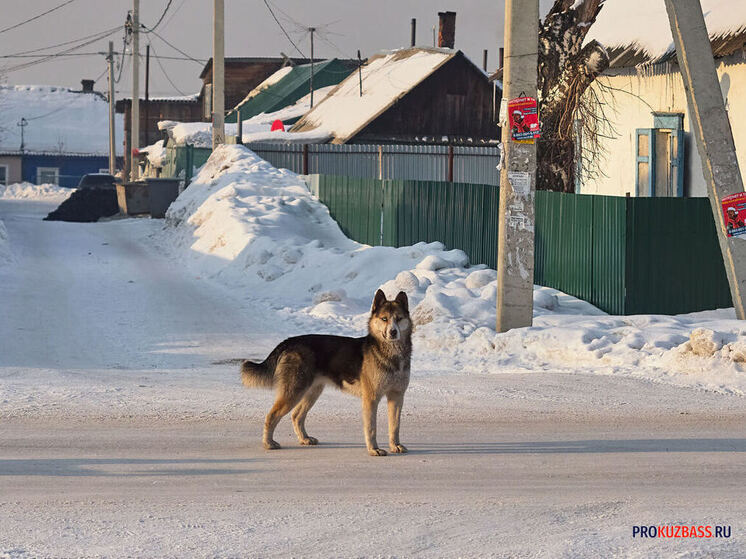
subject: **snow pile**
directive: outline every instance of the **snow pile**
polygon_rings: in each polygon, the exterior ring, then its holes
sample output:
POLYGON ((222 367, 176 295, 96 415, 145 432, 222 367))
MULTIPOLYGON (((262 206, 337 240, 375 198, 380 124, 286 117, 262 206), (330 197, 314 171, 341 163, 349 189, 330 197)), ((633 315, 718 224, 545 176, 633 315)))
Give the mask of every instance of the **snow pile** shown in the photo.
MULTIPOLYGON (((674 49, 673 41, 667 12, 664 2, 653 2, 642 0, 606 0, 595 22, 588 33, 586 41, 595 39, 608 48, 633 46, 644 52, 653 59, 660 57, 674 49)), ((742 0, 701 0, 702 9, 711 39, 740 32, 746 29, 746 3, 742 0)))
POLYGON ((139 149, 139 153, 145 153, 150 165, 157 167, 162 167, 167 157, 167 151, 164 145, 164 140, 159 140, 153 144, 139 149))
MULTIPOLYGON (((0 141, 0 150, 18 150, 21 143, 21 129, 17 124, 24 117, 28 124, 24 128, 24 143, 26 152, 80 153, 108 155, 108 130, 109 114, 107 101, 100 94, 76 92, 66 88, 49 86, 0 86, 0 127, 3 131, 0 141)), ((117 138, 123 137, 123 115, 117 113, 115 122, 117 138)), ((117 148, 120 156, 123 148, 120 142, 117 148)))
POLYGON ((732 309, 678 316, 608 316, 591 305, 550 288, 534 288, 534 326, 499 334, 495 330, 496 272, 481 265, 472 267, 461 250, 445 250, 441 243, 421 243, 403 248, 364 246, 345 237, 323 204, 314 199, 298 176, 286 170, 278 170, 243 146, 220 146, 197 177, 170 208, 167 217, 174 243, 182 248, 201 277, 212 277, 278 309, 322 319, 327 328, 341 332, 364 331, 372 295, 380 285, 390 298, 400 290, 408 293, 415 329, 415 345, 420 363, 436 370, 445 357, 455 370, 482 372, 522 372, 531 371, 584 372, 632 376, 746 395, 746 327, 734 318, 732 309))
POLYGON ((0 185, 0 199, 33 200, 41 200, 53 202, 60 202, 67 198, 73 193, 75 189, 61 187, 53 184, 44 184, 38 185, 26 182, 4 186, 0 185))
MULTIPOLYGON (((271 125, 276 119, 285 122, 301 117, 310 110, 310 93, 293 104, 271 113, 261 113, 243 121, 243 143, 266 141, 282 141, 312 143, 321 143, 330 139, 331 135, 322 131, 312 131, 297 133, 271 131, 271 125)), ((182 123, 171 121, 160 121, 159 129, 166 130, 177 145, 191 144, 197 147, 212 147, 212 124, 203 122, 182 123)), ((323 100, 335 86, 328 86, 314 91, 314 103, 316 104, 323 100)), ((238 132, 236 123, 225 123, 225 130, 226 136, 236 136, 238 132)))

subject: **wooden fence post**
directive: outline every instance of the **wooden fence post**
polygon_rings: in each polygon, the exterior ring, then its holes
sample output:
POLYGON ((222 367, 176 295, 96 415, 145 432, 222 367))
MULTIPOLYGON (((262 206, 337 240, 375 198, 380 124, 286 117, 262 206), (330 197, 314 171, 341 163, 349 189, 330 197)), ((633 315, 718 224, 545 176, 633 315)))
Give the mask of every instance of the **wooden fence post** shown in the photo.
POLYGON ((453 145, 448 145, 448 182, 453 182, 454 172, 454 149, 453 145))
POLYGON ((309 152, 308 144, 303 144, 302 155, 302 174, 307 175, 309 174, 308 159, 308 150, 309 152))

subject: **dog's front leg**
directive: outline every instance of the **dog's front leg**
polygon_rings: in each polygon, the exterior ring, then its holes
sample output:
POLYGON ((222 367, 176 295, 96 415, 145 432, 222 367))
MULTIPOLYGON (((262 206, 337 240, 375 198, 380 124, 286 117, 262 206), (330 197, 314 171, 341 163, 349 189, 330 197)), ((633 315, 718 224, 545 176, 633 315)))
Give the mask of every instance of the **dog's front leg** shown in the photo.
POLYGON ((403 392, 391 392, 387 394, 388 406, 389 443, 389 448, 392 453, 407 453, 407 448, 400 443, 399 434, 401 411, 402 411, 404 394, 403 392))
POLYGON ((368 452, 372 456, 384 456, 387 454, 385 450, 378 448, 376 437, 377 423, 377 411, 379 398, 369 395, 363 394, 362 400, 363 416, 363 423, 365 440, 368 452))

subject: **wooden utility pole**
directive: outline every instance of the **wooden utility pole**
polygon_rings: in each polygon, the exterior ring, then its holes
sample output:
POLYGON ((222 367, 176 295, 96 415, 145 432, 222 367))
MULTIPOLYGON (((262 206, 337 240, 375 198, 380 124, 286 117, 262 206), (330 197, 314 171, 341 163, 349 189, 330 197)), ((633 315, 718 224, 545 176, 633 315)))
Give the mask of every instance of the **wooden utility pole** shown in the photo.
POLYGON ((145 144, 146 146, 150 145, 149 132, 150 121, 149 118, 149 80, 150 58, 150 43, 146 47, 145 81, 145 107, 144 105, 145 113, 145 144))
POLYGON ((744 192, 744 186, 737 158, 729 119, 724 103, 702 10, 699 0, 665 0, 678 60, 687 97, 690 119, 701 161, 726 272, 737 317, 742 320, 746 319, 744 296, 746 292, 746 239, 728 235, 721 201, 727 196, 744 192))
POLYGON ((314 85, 313 87, 314 69, 314 33, 316 29, 312 27, 307 28, 310 32, 310 54, 311 58, 310 79, 310 107, 313 108, 313 93, 314 85))
POLYGON ((212 106, 212 140, 213 150, 219 145, 225 143, 225 116, 224 105, 225 101, 224 92, 224 0, 214 0, 213 35, 213 72, 212 95, 213 99, 212 106))
POLYGON ((415 48, 416 44, 416 18, 411 18, 411 29, 410 46, 415 48))
POLYGON ((132 27, 133 38, 132 47, 132 65, 133 71, 132 94, 131 112, 130 135, 131 141, 129 158, 130 162, 130 174, 129 178, 132 182, 139 178, 139 169, 135 155, 136 151, 139 147, 140 118, 139 109, 139 4, 139 0, 133 0, 132 27))
POLYGON ((108 70, 109 123, 109 174, 114 175, 116 171, 116 156, 115 133, 115 109, 114 66, 113 42, 109 40, 107 60, 108 70))
MULTIPOLYGON (((504 154, 500 176, 500 192, 497 285, 497 330, 501 333, 514 328, 531 326, 533 315, 534 234, 534 206, 536 175, 536 145, 534 139, 529 143, 520 143, 512 140, 511 130, 506 117, 502 119, 502 142, 504 154)), ((537 92, 539 0, 506 0, 505 25, 506 62, 503 78, 503 100, 509 100, 524 96, 536 98, 537 92)))

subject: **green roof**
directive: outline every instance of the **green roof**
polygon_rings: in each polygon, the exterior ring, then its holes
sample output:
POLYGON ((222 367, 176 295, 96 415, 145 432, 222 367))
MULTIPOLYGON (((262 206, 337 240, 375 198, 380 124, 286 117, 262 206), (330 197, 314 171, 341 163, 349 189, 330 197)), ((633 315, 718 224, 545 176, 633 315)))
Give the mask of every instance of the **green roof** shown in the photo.
MULTIPOLYGON (((291 71, 276 83, 264 89, 252 98, 243 101, 231 110, 225 118, 225 122, 233 123, 237 121, 237 111, 240 111, 243 120, 247 119, 262 113, 270 113, 291 105, 310 92, 311 64, 294 66, 291 71)), ((335 58, 313 64, 314 73, 313 80, 314 90, 338 84, 353 71, 348 65, 335 58)))

